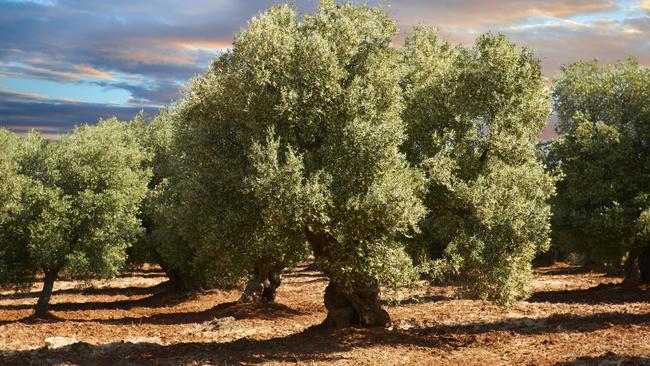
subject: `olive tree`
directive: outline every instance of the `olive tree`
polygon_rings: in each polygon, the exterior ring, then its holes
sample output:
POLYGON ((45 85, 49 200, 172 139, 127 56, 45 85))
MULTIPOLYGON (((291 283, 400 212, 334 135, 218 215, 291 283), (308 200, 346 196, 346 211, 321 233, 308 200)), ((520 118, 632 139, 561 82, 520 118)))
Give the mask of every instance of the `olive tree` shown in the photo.
POLYGON ((555 108, 559 120, 556 131, 561 135, 552 145, 551 151, 563 175, 563 180, 558 183, 558 196, 553 200, 554 218, 553 222, 554 242, 566 251, 582 254, 587 263, 611 265, 617 267, 626 259, 626 276, 629 281, 637 279, 640 267, 642 280, 650 281, 650 238, 648 234, 648 209, 650 205, 650 112, 650 69, 640 67, 636 61, 630 60, 613 65, 600 65, 595 61, 579 62, 563 67, 553 92, 555 108))
MULTIPOLYGON (((18 208, 0 229, 0 251, 14 253, 11 257, 3 259, 0 265, 11 273, 22 273, 24 278, 33 281, 36 274, 42 272, 44 285, 36 307, 36 316, 46 316, 54 282, 61 273, 84 278, 113 275, 120 269, 125 260, 125 250, 141 232, 141 225, 137 215, 140 203, 146 192, 149 172, 142 168, 145 155, 123 124, 114 119, 99 122, 97 126, 81 126, 55 143, 45 140, 34 134, 23 139, 16 160, 19 173, 25 180, 18 208)), ((4 284, 16 284, 16 281, 4 281, 4 284)), ((1 280, 12 280, 3 276, 1 280)))
POLYGON ((191 180, 182 152, 177 143, 179 125, 177 112, 173 103, 151 118, 142 114, 137 116, 128 126, 150 158, 146 163, 146 167, 150 169, 152 173, 146 196, 142 203, 140 215, 145 232, 129 251, 131 263, 153 262, 159 264, 168 276, 172 290, 188 290, 200 287, 210 287, 219 281, 209 277, 209 271, 206 273, 196 259, 195 253, 184 237, 184 229, 190 227, 194 219, 192 208, 186 205, 184 198, 191 180))
POLYGON ((232 49, 215 60, 205 74, 191 82, 180 112, 184 127, 180 133, 196 186, 190 198, 196 236, 188 239, 202 257, 211 258, 224 274, 242 276, 241 269, 248 269, 252 279, 243 297, 272 298, 281 270, 312 253, 330 281, 325 292, 325 304, 328 310, 327 322, 335 326, 388 324, 390 318, 379 302, 380 285, 399 286, 409 282, 417 273, 404 249, 403 239, 414 232, 425 211, 420 199, 424 191, 424 180, 420 171, 410 166, 399 148, 405 139, 405 127, 401 118, 403 65, 399 54, 390 44, 398 28, 379 8, 341 4, 331 1, 321 1, 315 13, 299 17, 290 5, 275 6, 249 22, 247 27, 236 35, 232 49))
POLYGON ((427 176, 428 190, 425 202, 430 214, 421 224, 423 228, 420 238, 429 248, 429 253, 437 256, 434 269, 455 273, 462 279, 462 291, 465 295, 492 300, 505 305, 527 296, 529 281, 532 275, 531 262, 535 254, 548 248, 550 232, 550 211, 548 200, 554 192, 554 179, 544 171, 544 167, 536 154, 536 144, 550 114, 550 101, 540 69, 540 63, 529 50, 510 43, 504 35, 486 34, 478 37, 472 47, 454 46, 440 37, 435 29, 418 27, 407 38, 402 53, 408 71, 403 83, 405 103, 403 118, 407 125, 407 139, 403 147, 413 165, 421 168, 427 176))

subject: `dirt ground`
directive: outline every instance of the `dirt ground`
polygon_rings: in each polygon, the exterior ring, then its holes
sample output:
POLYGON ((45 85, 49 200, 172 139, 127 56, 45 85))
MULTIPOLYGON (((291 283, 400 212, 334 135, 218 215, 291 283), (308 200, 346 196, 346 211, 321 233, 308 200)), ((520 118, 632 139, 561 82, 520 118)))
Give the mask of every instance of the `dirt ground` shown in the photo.
POLYGON ((253 305, 237 304, 238 291, 211 290, 191 295, 163 293, 164 274, 152 267, 126 273, 116 279, 92 282, 90 288, 79 282, 58 281, 52 299, 52 319, 40 322, 29 318, 39 290, 37 285, 28 293, 0 292, 0 365, 226 365, 256 364, 271 365, 299 364, 316 365, 650 365, 650 285, 627 288, 618 285, 622 279, 561 264, 537 269, 531 298, 506 310, 486 302, 455 299, 452 286, 437 286, 421 289, 399 305, 386 304, 394 323, 389 329, 355 329, 333 330, 318 326, 326 316, 321 297, 328 281, 319 273, 302 266, 286 274, 275 304, 253 305), (46 339, 55 336, 72 338, 78 342, 58 349, 46 346, 46 339))

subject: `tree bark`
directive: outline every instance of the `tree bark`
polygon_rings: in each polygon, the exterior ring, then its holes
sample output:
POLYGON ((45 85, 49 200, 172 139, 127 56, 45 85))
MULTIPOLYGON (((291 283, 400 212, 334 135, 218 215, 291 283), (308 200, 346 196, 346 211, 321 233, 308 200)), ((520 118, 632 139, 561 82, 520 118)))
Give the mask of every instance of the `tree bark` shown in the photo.
POLYGON ((327 317, 325 323, 336 328, 341 328, 353 326, 386 326, 390 324, 390 317, 386 310, 383 309, 379 300, 379 288, 378 284, 360 286, 358 285, 349 293, 343 291, 341 287, 335 283, 330 282, 325 291, 325 305, 328 311, 327 317))
POLYGON ((623 283, 627 285, 633 285, 639 282, 640 278, 638 262, 639 257, 641 253, 641 248, 635 245, 630 251, 625 262, 623 266, 624 274, 625 275, 623 283))
POLYGON ((171 285, 171 290, 178 291, 188 290, 188 285, 180 271, 173 269, 164 269, 165 272, 169 280, 169 284, 171 285))
POLYGON ((248 282, 240 298, 240 302, 249 303, 253 303, 274 302, 276 295, 276 291, 281 283, 281 277, 280 270, 274 269, 267 269, 260 265, 256 265, 255 268, 253 277, 248 282))
MULTIPOLYGON (((324 302, 328 312, 325 324, 337 328, 341 328, 353 326, 386 326, 390 324, 391 320, 387 311, 382 308, 379 296, 380 289, 378 283, 368 285, 359 283, 355 284, 350 291, 345 291, 343 287, 331 280, 325 291, 324 302)), ((306 237, 312 248, 316 259, 326 256, 328 243, 337 240, 329 234, 316 234, 306 229, 306 237)))
POLYGON ((35 317, 39 318, 46 317, 49 313, 49 304, 52 293, 54 283, 58 275, 58 271, 48 270, 44 270, 43 288, 39 296, 38 301, 35 308, 35 317))
POLYGON ((638 261, 639 275, 641 282, 650 282, 650 246, 645 246, 639 255, 638 261))

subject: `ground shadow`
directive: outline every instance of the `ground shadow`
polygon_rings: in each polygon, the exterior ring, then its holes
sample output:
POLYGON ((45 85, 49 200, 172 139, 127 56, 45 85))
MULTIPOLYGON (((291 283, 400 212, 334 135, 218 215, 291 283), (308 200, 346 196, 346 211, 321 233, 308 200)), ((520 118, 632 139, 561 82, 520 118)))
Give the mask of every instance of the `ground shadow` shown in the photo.
POLYGON ((650 301, 650 284, 643 284, 635 286, 630 286, 619 284, 602 284, 588 289, 574 290, 546 291, 535 292, 527 301, 530 302, 571 303, 590 304, 621 304, 633 302, 646 302, 650 301))
MULTIPOLYGON (((53 303, 50 306, 50 310, 63 312, 68 311, 101 310, 127 310, 138 307, 148 307, 148 308, 172 306, 191 299, 199 295, 194 292, 179 292, 172 290, 172 288, 165 283, 147 288, 134 288, 135 293, 140 292, 143 294, 152 294, 143 298, 135 299, 101 302, 53 303)), ((28 310, 34 308, 34 304, 11 304, 7 305, 0 305, 0 310, 28 310)), ((111 292, 115 290, 119 292, 115 294, 128 295, 136 295, 133 293, 129 293, 118 291, 121 289, 110 289, 111 292)), ((52 299, 57 299, 54 295, 52 299)), ((103 289, 96 289, 99 291, 103 289)))
POLYGON ((409 332, 424 336, 449 334, 462 335, 477 335, 486 333, 503 331, 526 335, 554 333, 585 333, 608 328, 617 325, 644 324, 650 324, 650 313, 644 314, 636 314, 613 312, 607 312, 581 316, 570 314, 559 314, 544 318, 509 318, 497 322, 485 323, 472 323, 460 325, 441 325, 415 321, 409 327, 409 332))
MULTIPOLYGON (((185 343, 170 345, 140 343, 136 344, 119 342, 103 345, 78 344, 55 350, 41 349, 0 354, 8 364, 16 365, 31 364, 82 364, 105 365, 160 364, 258 364, 266 362, 332 362, 343 358, 342 353, 358 348, 368 348, 380 345, 424 347, 442 352, 471 346, 477 342, 477 337, 487 333, 503 331, 520 334, 537 334, 563 332, 589 332, 623 324, 650 324, 650 314, 600 313, 586 316, 563 314, 541 319, 524 318, 508 319, 491 323, 473 323, 461 325, 450 325, 428 324, 425 320, 401 329, 399 320, 394 328, 376 328, 332 330, 323 326, 316 326, 288 336, 264 340, 257 340, 244 338, 225 343, 185 343)), ((226 303, 204 312, 184 314, 161 314, 153 318, 108 320, 112 322, 118 321, 169 322, 198 322, 226 316, 247 317, 273 313, 277 316, 290 316, 297 312, 280 304, 267 304, 257 305, 226 303)), ((600 357, 579 358, 559 365, 597 364, 601 361, 621 360, 622 364, 645 365, 649 359, 606 354, 600 357)))
POLYGON ((646 366, 650 365, 650 357, 643 357, 619 355, 609 352, 601 356, 591 357, 579 357, 574 360, 565 362, 556 363, 555 366, 579 366, 598 365, 602 365, 635 366, 646 366))
MULTIPOLYGON (((157 293, 167 290, 170 286, 167 280, 154 286, 142 287, 135 286, 125 287, 103 287, 99 288, 93 287, 84 287, 64 289, 55 290, 52 292, 52 296, 63 295, 97 295, 112 296, 121 295, 130 296, 145 295, 157 293)), ((12 300, 34 298, 38 298, 41 292, 42 291, 32 291, 30 292, 19 292, 7 295, 0 295, 0 299, 5 300, 12 300)))
POLYGON ((42 363, 51 364, 133 365, 168 364, 257 364, 268 362, 286 363, 303 362, 333 362, 345 358, 340 354, 358 347, 369 347, 379 344, 408 344, 434 348, 449 347, 448 339, 442 337, 429 339, 391 332, 384 329, 355 329, 335 330, 322 326, 313 326, 301 332, 284 337, 265 340, 256 340, 244 338, 225 343, 186 343, 167 346, 147 343, 115 343, 104 345, 94 345, 80 343, 54 350, 42 349, 5 353, 6 364, 19 365, 38 364, 42 363))
MULTIPOLYGON (((152 324, 166 325, 179 324, 201 323, 217 319, 231 317, 237 320, 244 319, 256 319, 271 320, 281 318, 287 318, 304 313, 279 303, 271 303, 249 304, 234 302, 226 302, 206 310, 193 312, 184 312, 162 313, 149 316, 135 317, 129 317, 105 319, 76 319, 68 317, 63 318, 51 315, 44 319, 38 319, 30 317, 17 320, 0 322, 0 325, 19 322, 29 324, 43 322, 88 322, 115 325, 152 324)), ((159 306, 170 306, 169 301, 164 305, 159 302, 159 306)), ((52 311, 62 311, 53 306, 52 311)), ((69 307, 71 304, 62 304, 69 307)))
POLYGON ((382 304, 386 306, 392 307, 404 305, 417 304, 437 302, 449 300, 449 298, 445 296, 439 295, 426 295, 424 296, 413 296, 403 300, 398 301, 382 300, 382 304))

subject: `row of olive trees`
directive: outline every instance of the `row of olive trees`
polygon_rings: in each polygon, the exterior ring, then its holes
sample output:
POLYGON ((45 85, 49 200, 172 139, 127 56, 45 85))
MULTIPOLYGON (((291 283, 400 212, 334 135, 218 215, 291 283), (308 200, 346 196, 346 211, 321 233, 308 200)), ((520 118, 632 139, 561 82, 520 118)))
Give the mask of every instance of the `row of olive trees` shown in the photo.
POLYGON ((236 36, 232 49, 216 58, 205 73, 192 81, 182 99, 148 121, 141 115, 129 124, 103 120, 96 127, 82 126, 55 143, 33 136, 19 137, 3 131, 0 138, 0 284, 26 284, 42 272, 45 283, 36 314, 45 315, 52 285, 58 274, 87 277, 112 275, 127 261, 157 261, 178 289, 237 285, 248 279, 241 301, 273 301, 283 270, 312 255, 330 281, 324 295, 330 325, 387 325, 390 318, 379 302, 380 289, 396 289, 417 284, 422 273, 460 278, 462 294, 508 304, 527 296, 533 257, 549 248, 551 233, 551 199, 559 176, 558 195, 555 199, 554 239, 601 261, 595 253, 614 253, 610 259, 637 258, 648 232, 648 165, 648 73, 631 64, 622 68, 637 73, 620 82, 594 86, 601 73, 610 73, 612 81, 625 72, 577 65, 566 69, 554 90, 562 137, 550 147, 548 173, 536 153, 537 139, 551 112, 551 99, 540 71, 540 63, 529 50, 516 47, 503 36, 489 34, 478 37, 473 47, 452 46, 431 29, 416 28, 400 50, 390 45, 399 30, 380 8, 338 4, 323 0, 315 13, 299 16, 290 5, 275 6, 253 20, 236 36), (593 184, 602 185, 603 192, 591 190, 593 184))

